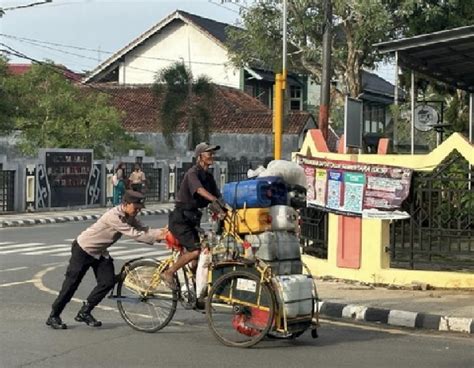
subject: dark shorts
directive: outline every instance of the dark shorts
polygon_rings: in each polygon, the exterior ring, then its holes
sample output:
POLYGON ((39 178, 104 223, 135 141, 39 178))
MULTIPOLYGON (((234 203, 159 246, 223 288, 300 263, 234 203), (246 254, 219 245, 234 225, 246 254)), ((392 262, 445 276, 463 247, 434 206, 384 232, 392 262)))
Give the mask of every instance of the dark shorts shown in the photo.
POLYGON ((202 214, 199 210, 184 210, 180 208, 175 208, 169 215, 169 229, 173 235, 177 238, 180 244, 188 251, 192 251, 200 249, 200 238, 197 229, 200 225, 202 214))

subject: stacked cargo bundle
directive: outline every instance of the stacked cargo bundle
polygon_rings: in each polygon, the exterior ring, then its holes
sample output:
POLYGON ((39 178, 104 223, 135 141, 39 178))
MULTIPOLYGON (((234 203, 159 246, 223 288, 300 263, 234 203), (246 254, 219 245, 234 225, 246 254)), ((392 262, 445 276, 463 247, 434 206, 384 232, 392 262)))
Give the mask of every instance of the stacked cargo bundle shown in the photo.
MULTIPOLYGON (((245 243, 251 246, 255 256, 270 266, 274 277, 273 282, 279 291, 277 296, 285 307, 287 317, 291 318, 301 315, 306 315, 312 312, 312 304, 307 300, 312 300, 313 284, 312 279, 306 275, 302 275, 303 269, 301 258, 300 245, 297 233, 299 217, 297 209, 306 206, 305 177, 301 167, 292 162, 282 161, 272 161, 266 170, 262 171, 258 177, 244 181, 227 183, 223 189, 223 200, 235 210, 233 222, 225 224, 227 232, 233 230, 245 239, 245 243)), ((238 246, 233 242, 234 247, 238 246)))
POLYGON ((249 180, 228 183, 224 186, 223 193, 224 201, 236 210, 232 222, 226 224, 226 230, 230 230, 231 225, 239 235, 245 238, 246 242, 252 246, 255 256, 272 266, 272 272, 277 275, 301 274, 302 268, 299 240, 296 234, 298 227, 298 214, 296 209, 289 204, 293 196, 289 196, 288 186, 282 177, 274 176, 270 177, 259 177, 249 180))

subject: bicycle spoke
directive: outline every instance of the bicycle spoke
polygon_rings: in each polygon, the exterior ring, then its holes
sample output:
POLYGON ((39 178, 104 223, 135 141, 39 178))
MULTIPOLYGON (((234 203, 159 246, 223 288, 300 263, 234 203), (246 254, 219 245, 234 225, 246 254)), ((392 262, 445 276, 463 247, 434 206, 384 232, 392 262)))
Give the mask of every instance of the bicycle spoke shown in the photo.
POLYGON ((118 307, 122 316, 129 325, 138 330, 148 332, 153 332, 162 328, 168 324, 175 312, 177 303, 177 297, 175 292, 167 288, 161 283, 155 287, 150 287, 150 284, 159 267, 158 261, 139 260, 135 263, 132 262, 128 268, 125 278, 119 284, 117 288, 117 293, 124 299, 118 301, 118 307), (133 300, 138 302, 127 302, 128 297, 131 301, 133 300))
POLYGON ((259 278, 247 272, 235 271, 223 276, 215 282, 208 299, 207 310, 208 321, 212 331, 217 338, 226 345, 231 346, 249 347, 254 345, 264 338, 272 325, 274 314, 274 297, 269 285, 261 283, 259 278))

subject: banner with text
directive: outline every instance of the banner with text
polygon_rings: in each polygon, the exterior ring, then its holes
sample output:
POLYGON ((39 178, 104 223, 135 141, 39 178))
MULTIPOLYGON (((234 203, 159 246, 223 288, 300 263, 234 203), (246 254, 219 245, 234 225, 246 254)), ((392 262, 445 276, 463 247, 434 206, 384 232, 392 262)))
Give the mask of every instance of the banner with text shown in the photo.
POLYGON ((297 161, 304 169, 307 182, 307 205, 338 214, 368 218, 391 219, 401 219, 409 217, 408 213, 400 211, 401 204, 407 197, 409 193, 412 174, 412 169, 392 166, 315 158, 297 155, 297 161))

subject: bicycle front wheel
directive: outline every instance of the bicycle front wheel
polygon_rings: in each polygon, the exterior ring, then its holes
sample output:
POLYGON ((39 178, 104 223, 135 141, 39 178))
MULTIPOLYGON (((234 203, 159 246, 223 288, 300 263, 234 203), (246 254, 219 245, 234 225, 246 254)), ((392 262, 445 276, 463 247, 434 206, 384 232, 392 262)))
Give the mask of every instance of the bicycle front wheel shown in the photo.
POLYGON ((176 290, 171 290, 162 282, 156 282, 157 285, 152 285, 152 280, 160 268, 161 262, 156 260, 137 260, 130 263, 128 267, 124 270, 121 278, 117 286, 117 304, 119 312, 128 325, 137 330, 150 333, 155 332, 165 327, 171 320, 176 312, 178 295, 176 290))
POLYGON ((263 339, 273 325, 275 300, 274 292, 266 282, 261 282, 260 277, 249 272, 243 271, 235 271, 221 276, 210 290, 206 306, 206 312, 210 329, 220 342, 228 346, 239 347, 251 347, 263 339))

